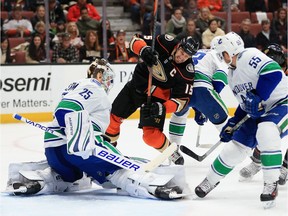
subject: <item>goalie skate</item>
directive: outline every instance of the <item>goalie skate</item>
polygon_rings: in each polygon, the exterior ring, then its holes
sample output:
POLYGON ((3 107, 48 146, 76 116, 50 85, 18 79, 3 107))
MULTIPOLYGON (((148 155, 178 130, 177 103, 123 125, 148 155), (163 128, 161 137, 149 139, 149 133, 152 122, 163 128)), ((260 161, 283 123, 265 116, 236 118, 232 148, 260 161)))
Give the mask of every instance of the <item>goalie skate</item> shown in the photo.
POLYGON ((172 187, 158 186, 155 191, 155 197, 165 200, 180 199, 184 196, 186 195, 184 194, 182 194, 182 189, 179 188, 181 187, 176 186, 172 187))
POLYGON ((17 182, 12 184, 12 185, 7 188, 4 192, 5 193, 16 195, 29 195, 38 193, 41 189, 42 187, 38 181, 33 181, 35 182, 23 183, 17 182))
POLYGON ((275 199, 278 194, 278 183, 276 182, 272 182, 274 183, 264 183, 264 187, 263 192, 260 196, 260 199, 263 205, 264 209, 266 209, 271 208, 275 206, 275 199))
POLYGON ((256 175, 261 169, 261 165, 256 163, 253 160, 250 164, 245 167, 242 168, 239 173, 240 175, 239 181, 241 182, 244 181, 251 181, 255 174, 256 175))

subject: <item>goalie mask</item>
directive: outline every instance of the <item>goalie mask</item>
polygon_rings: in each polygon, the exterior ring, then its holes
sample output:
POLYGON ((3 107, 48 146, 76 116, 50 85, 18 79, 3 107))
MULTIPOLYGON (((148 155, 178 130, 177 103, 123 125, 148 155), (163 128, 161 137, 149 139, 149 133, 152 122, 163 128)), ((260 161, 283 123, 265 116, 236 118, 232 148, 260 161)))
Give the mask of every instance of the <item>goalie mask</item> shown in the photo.
POLYGON ((114 80, 115 74, 111 67, 111 65, 104 59, 96 59, 95 61, 91 63, 87 71, 87 78, 93 78, 98 80, 99 82, 99 77, 100 79, 102 74, 102 81, 100 81, 102 85, 102 86, 107 93, 111 90, 114 84, 114 80))

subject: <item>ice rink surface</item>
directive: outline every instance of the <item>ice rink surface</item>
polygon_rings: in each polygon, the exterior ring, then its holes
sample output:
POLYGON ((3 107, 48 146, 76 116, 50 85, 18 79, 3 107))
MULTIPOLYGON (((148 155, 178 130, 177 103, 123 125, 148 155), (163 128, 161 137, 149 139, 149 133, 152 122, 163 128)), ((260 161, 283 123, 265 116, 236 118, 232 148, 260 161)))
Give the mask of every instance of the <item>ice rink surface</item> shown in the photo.
MULTIPOLYGON (((237 216, 288 216, 288 184, 279 187, 279 193, 275 208, 264 210, 260 202, 259 198, 263 188, 262 173, 258 173, 251 182, 239 182, 239 169, 251 162, 248 157, 243 163, 239 165, 204 199, 194 199, 192 198, 174 201, 164 201, 141 199, 118 195, 115 190, 103 189, 95 185, 92 189, 80 192, 41 196, 21 197, 10 196, 2 193, 0 196, 0 216, 54 216, 64 215, 71 216, 88 216, 92 215, 103 216, 204 216, 219 215, 226 216, 230 215, 237 216)), ((44 159, 42 139, 43 134, 41 130, 32 127, 22 123, 17 124, 0 124, 0 134, 1 138, 0 151, 0 172, 1 176, 0 181, 0 190, 2 191, 6 188, 8 164, 12 162, 21 162, 38 161, 44 159)), ((124 155, 141 157, 152 159, 160 153, 143 143, 142 138, 142 131, 137 128, 138 121, 134 120, 127 120, 122 124, 121 131, 121 135, 118 144, 120 150, 124 155)), ((185 156, 185 162, 186 180, 192 191, 204 178, 212 161, 213 161, 225 144, 221 145, 211 155, 201 162, 198 162, 191 158, 185 156)), ((192 149, 199 154, 204 154, 208 149, 195 147, 198 126, 193 122, 195 121, 189 118, 182 144, 192 149)), ((211 144, 218 142, 218 133, 212 124, 207 123, 202 129, 200 143, 205 144, 211 144)), ((282 142, 282 150, 288 147, 288 140, 286 137, 282 142)), ((166 120, 164 132, 168 135, 168 124, 169 120, 166 120)))

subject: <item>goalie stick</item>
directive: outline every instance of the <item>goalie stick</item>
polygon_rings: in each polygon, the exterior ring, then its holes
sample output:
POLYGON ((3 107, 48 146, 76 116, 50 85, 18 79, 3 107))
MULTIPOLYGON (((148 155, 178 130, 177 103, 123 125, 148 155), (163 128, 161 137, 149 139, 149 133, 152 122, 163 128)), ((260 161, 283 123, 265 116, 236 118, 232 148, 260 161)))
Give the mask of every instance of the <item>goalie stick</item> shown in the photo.
MULTIPOLYGON (((222 143, 220 139, 216 144, 215 144, 204 154, 202 156, 198 155, 190 149, 183 145, 180 146, 180 150, 187 155, 191 157, 200 162, 202 161, 209 155, 222 143)), ((250 118, 247 114, 245 117, 232 128, 232 132, 238 129, 246 120, 250 118)))
MULTIPOLYGON (((177 145, 173 142, 169 147, 164 150, 161 154, 149 162, 145 164, 140 164, 122 155, 117 154, 115 153, 111 150, 95 145, 95 148, 92 154, 96 157, 100 158, 108 162, 127 170, 147 172, 151 171, 157 167, 163 162, 177 149, 177 145)), ((51 134, 59 137, 65 140, 66 140, 66 136, 65 136, 58 132, 41 124, 25 118, 18 114, 13 114, 13 118, 40 129, 51 134)))

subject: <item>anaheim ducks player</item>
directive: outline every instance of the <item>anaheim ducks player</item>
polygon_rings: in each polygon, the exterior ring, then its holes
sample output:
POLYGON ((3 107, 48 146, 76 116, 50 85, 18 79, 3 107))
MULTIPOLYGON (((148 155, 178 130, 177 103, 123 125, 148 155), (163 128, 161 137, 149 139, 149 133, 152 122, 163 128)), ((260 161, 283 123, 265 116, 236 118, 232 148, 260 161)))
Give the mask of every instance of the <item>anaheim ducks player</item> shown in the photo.
MULTIPOLYGON (((194 66, 191 60, 192 55, 198 51, 199 44, 190 37, 185 38, 180 41, 167 34, 157 36, 155 42, 155 52, 152 52, 151 44, 152 36, 147 37, 135 34, 130 43, 131 50, 142 58, 143 62, 137 64, 133 74, 132 80, 127 83, 115 99, 112 105, 112 109, 110 119, 110 124, 105 133, 115 144, 120 134, 120 124, 141 106, 139 128, 143 128, 143 139, 145 143, 161 152, 169 146, 170 142, 162 131, 165 119, 165 113, 179 112, 189 103, 189 99, 192 94, 193 83, 194 79, 194 66), (152 85, 152 104, 146 104, 147 100, 147 92, 149 71, 148 68, 152 68, 153 72, 152 85)), ((183 164, 184 160, 177 150, 169 159, 176 164, 183 164)))

